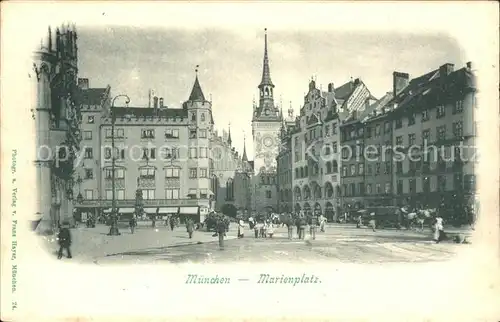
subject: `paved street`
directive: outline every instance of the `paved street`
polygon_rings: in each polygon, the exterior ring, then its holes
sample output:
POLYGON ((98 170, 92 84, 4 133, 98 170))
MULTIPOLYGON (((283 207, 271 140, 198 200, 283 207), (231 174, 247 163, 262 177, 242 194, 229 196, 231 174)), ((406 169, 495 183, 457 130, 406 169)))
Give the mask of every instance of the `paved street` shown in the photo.
MULTIPOLYGON (((140 227, 133 235, 125 228, 121 229, 122 236, 106 236, 109 227, 100 225, 95 228, 78 228, 73 230, 73 261, 90 262, 101 265, 126 262, 141 263, 223 263, 268 262, 273 261, 306 263, 322 261, 326 262, 355 263, 418 262, 440 261, 452 258, 458 250, 468 247, 468 245, 455 244, 449 241, 438 244, 432 242, 430 232, 402 231, 386 229, 374 232, 366 228, 357 229, 354 225, 330 225, 325 233, 317 233, 317 240, 311 240, 307 233, 305 240, 288 240, 286 228, 278 228, 272 239, 255 239, 252 232, 247 228, 243 239, 236 239, 237 232, 234 224, 226 239, 224 251, 219 249, 217 238, 210 233, 202 231, 195 232, 192 241, 187 236, 184 227, 176 228, 173 232, 162 226, 155 229, 148 227, 140 227)), ((54 251, 58 246, 53 240, 50 247, 54 251)))

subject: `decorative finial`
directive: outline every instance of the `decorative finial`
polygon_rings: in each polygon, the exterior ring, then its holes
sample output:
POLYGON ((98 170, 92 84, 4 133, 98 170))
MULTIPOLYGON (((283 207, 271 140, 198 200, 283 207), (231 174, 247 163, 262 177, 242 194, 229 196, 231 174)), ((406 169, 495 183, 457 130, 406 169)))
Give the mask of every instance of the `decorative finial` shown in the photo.
POLYGON ((196 65, 195 72, 197 76, 198 72, 199 65, 196 65))

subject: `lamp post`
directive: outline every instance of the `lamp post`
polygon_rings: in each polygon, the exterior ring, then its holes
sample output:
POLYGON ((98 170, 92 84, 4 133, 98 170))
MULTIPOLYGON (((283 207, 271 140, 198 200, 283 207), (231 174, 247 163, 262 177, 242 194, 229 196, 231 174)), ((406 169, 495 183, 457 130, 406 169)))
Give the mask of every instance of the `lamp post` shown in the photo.
POLYGON ((116 208, 115 187, 115 165, 116 159, 115 150, 114 131, 116 119, 114 108, 114 104, 116 99, 120 97, 126 98, 126 103, 128 106, 130 99, 126 94, 121 94, 114 97, 112 101, 111 108, 111 137, 112 141, 111 146, 112 154, 111 152, 112 162, 112 200, 111 223, 110 230, 108 234, 110 236, 114 236, 121 235, 118 228, 117 220, 118 220, 116 208))

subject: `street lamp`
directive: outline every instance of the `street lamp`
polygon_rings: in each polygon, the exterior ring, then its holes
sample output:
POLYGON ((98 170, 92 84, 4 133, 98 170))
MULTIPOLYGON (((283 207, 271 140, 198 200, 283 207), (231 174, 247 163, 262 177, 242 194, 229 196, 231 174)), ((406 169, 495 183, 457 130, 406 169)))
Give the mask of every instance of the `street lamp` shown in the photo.
POLYGON ((114 97, 112 101, 111 108, 111 136, 112 142, 111 147, 112 153, 111 157, 112 157, 112 200, 111 223, 110 230, 108 234, 110 236, 114 236, 121 235, 118 228, 118 222, 117 224, 118 218, 116 209, 115 186, 115 165, 116 159, 115 150, 114 131, 116 119, 114 108, 115 108, 114 104, 116 99, 120 97, 126 98, 125 102, 128 106, 130 99, 126 94, 121 94, 114 97))

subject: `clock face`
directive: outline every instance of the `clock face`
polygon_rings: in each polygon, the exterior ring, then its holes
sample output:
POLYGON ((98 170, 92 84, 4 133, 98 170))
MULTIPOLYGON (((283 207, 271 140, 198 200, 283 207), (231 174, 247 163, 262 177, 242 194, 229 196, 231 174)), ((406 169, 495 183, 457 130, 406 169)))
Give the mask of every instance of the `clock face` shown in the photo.
POLYGON ((269 109, 265 109, 265 114, 267 117, 270 113, 269 109))
POLYGON ((273 141, 272 137, 266 136, 265 138, 264 136, 263 142, 266 147, 270 147, 273 146, 273 141))

